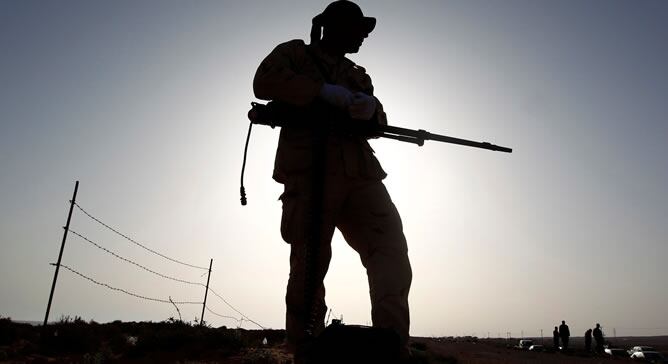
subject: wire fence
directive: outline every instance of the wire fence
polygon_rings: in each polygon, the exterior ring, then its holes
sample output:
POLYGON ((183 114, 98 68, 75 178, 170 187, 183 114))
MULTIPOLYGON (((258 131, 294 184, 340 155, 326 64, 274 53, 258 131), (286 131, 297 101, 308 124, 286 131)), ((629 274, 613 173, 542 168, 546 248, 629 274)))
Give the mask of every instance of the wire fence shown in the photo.
MULTIPOLYGON (((226 299, 209 286, 202 283, 175 277, 169 274, 162 273, 121 255, 121 254, 106 247, 101 243, 69 227, 65 227, 66 231, 75 236, 80 240, 117 259, 160 278, 187 285, 203 287, 230 309, 240 316, 236 317, 220 314, 212 310, 205 301, 189 300, 175 300, 169 295, 167 299, 149 296, 113 286, 93 277, 89 274, 85 274, 70 266, 60 263, 60 267, 81 278, 98 286, 142 300, 173 305, 176 309, 180 318, 181 314, 177 305, 202 305, 205 310, 219 318, 237 321, 239 327, 246 321, 252 323, 262 329, 266 328, 249 317, 234 306, 226 299)), ((146 251, 165 260, 193 269, 207 271, 201 276, 211 273, 210 268, 201 266, 170 257, 151 248, 113 227, 90 213, 74 201, 70 201, 83 215, 110 231, 146 251)))
POLYGON ((206 287, 204 284, 198 282, 194 282, 176 278, 159 273, 133 261, 129 259, 123 257, 105 248, 86 237, 75 231, 70 228, 69 232, 94 246, 99 249, 115 257, 116 258, 126 262, 146 271, 163 278, 174 281, 178 282, 192 285, 196 285, 206 287))
POLYGON ((186 266, 197 269, 208 270, 208 268, 187 263, 171 258, 156 251, 140 243, 126 235, 113 228, 99 219, 95 217, 82 208, 79 204, 75 202, 74 204, 80 211, 93 220, 103 226, 109 230, 122 237, 134 244, 146 250, 147 251, 159 256, 170 261, 186 266))
POLYGON ((191 301, 179 301, 167 300, 156 298, 149 297, 130 292, 124 289, 113 287, 108 284, 100 282, 88 276, 83 274, 76 270, 66 265, 61 263, 61 267, 97 285, 116 291, 138 298, 145 300, 156 302, 175 304, 203 304, 203 302, 191 301))

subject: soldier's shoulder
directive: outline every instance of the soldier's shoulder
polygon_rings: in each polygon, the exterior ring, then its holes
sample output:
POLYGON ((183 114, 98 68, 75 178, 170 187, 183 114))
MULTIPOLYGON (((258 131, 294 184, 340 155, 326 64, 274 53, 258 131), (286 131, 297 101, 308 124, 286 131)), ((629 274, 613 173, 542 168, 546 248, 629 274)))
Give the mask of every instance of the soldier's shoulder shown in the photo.
POLYGON ((357 64, 353 61, 346 57, 344 57, 345 67, 351 69, 353 72, 361 74, 366 74, 366 69, 362 66, 357 64))
POLYGON ((279 49, 289 51, 293 51, 303 49, 305 49, 306 45, 304 41, 301 39, 294 39, 279 44, 276 48, 279 49))
POLYGON ((349 77, 358 87, 367 92, 373 92, 373 88, 372 81, 370 76, 367 72, 365 68, 357 64, 348 58, 344 58, 346 63, 344 67, 347 71, 346 72, 349 76, 349 77))

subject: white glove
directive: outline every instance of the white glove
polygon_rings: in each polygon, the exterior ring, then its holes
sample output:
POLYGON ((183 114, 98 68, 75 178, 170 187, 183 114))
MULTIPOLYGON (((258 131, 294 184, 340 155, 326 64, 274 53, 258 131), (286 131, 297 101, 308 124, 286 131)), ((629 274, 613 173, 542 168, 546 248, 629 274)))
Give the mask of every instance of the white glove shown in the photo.
POLYGON ((353 94, 349 90, 342 86, 324 83, 322 87, 319 94, 322 99, 326 102, 338 108, 346 111, 352 102, 353 98, 353 94))
POLYGON ((353 119, 364 120, 370 120, 373 116, 376 110, 377 104, 375 97, 373 97, 361 92, 356 92, 353 96, 352 104, 348 107, 348 111, 350 115, 353 119))

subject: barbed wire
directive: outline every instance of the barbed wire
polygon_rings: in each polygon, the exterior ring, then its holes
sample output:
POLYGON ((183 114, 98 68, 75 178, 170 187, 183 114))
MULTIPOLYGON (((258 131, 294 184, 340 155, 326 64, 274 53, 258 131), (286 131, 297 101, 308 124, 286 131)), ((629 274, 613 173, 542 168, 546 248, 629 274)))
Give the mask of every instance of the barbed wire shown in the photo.
MULTIPOLYGON (((99 249, 119 259, 136 266, 144 270, 161 277, 167 279, 187 284, 205 287, 207 286, 201 283, 188 281, 168 276, 152 270, 129 259, 123 257, 100 245, 85 236, 70 228, 69 232, 99 249)), ((251 319, 228 302, 226 299, 209 287, 209 291, 220 299, 229 307, 243 317, 247 321, 251 322, 263 329, 265 329, 263 326, 251 319)))
POLYGON ((196 285, 206 287, 206 285, 198 282, 194 282, 180 279, 168 276, 152 270, 129 259, 123 257, 96 243, 85 236, 75 231, 70 228, 68 231, 101 250, 119 259, 136 266, 144 270, 161 277, 167 279, 178 282, 192 285, 196 285))
MULTIPOLYGON (((172 304, 203 304, 203 302, 187 301, 175 301, 149 297, 130 292, 126 290, 119 288, 113 287, 105 283, 100 282, 81 273, 70 267, 66 265, 61 263, 60 267, 64 268, 77 275, 97 285, 116 291, 121 292, 134 297, 150 301, 172 304)), ((51 263, 52 265, 56 265, 55 263, 51 263)))
POLYGON ((239 319, 235 317, 223 315, 217 313, 212 310, 207 306, 206 305, 206 310, 210 312, 212 314, 219 317, 227 319, 231 319, 237 321, 239 321, 239 319))
MULTIPOLYGON (((109 230, 149 252, 175 263, 194 268, 204 270, 208 272, 209 268, 191 264, 169 257, 154 250, 140 243, 100 220, 88 212, 77 203, 72 203, 83 213, 91 219, 109 230)), ((123 257, 100 245, 83 235, 69 228, 70 232, 87 242, 117 258, 163 278, 186 284, 195 285, 206 287, 204 284, 176 278, 163 274, 159 273, 129 259, 123 257)), ((61 263, 61 266, 82 277, 90 281, 95 284, 139 298, 151 301, 175 304, 202 304, 202 302, 195 302, 189 301, 175 302, 170 299, 166 300, 148 297, 140 295, 99 282, 61 263)), ((243 322, 244 320, 253 323, 263 330, 266 328, 261 325, 247 316, 232 305, 223 297, 210 287, 207 287, 209 291, 222 301, 230 308, 241 316, 240 320, 234 317, 222 315, 216 313, 207 307, 204 307, 211 313, 222 318, 228 318, 243 322)))
MULTIPOLYGON (((196 282, 192 282, 168 276, 154 271, 148 268, 133 261, 123 257, 113 252, 106 248, 101 246, 83 235, 70 228, 68 231, 87 242, 91 244, 99 249, 104 251, 119 259, 136 266, 144 270, 161 277, 167 279, 183 283, 200 286, 206 288, 206 285, 196 282)), ((226 299, 209 287, 209 291, 223 301, 223 302, 247 321, 251 322, 263 329, 265 329, 263 326, 254 321, 230 304, 226 299)))
POLYGON ((90 218, 106 228, 136 245, 150 252, 170 261, 186 266, 193 268, 200 269, 209 271, 207 267, 203 267, 187 263, 171 258, 152 249, 140 243, 126 235, 113 228, 92 215, 82 208, 78 203, 74 202, 74 205, 82 212, 90 218))
POLYGON ((267 329, 261 325, 244 314, 238 310, 228 302, 220 295, 219 294, 209 287, 209 291, 219 298, 220 299, 229 307, 236 312, 244 319, 247 321, 251 322, 259 327, 264 330, 267 329))

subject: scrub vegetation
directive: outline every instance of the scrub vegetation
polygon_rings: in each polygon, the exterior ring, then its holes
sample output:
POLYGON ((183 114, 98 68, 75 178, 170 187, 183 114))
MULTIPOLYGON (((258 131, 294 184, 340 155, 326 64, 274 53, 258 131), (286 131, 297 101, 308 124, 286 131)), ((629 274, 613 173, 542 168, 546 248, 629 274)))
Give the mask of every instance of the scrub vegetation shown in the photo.
MULTIPOLYGON (((126 322, 116 321, 103 324, 84 320, 79 317, 64 317, 44 329, 40 326, 17 322, 0 317, 0 363, 83 363, 87 364, 116 363, 158 363, 207 364, 212 363, 251 364, 291 364, 291 358, 284 344, 285 330, 249 330, 223 327, 215 328, 195 322, 186 322, 172 318, 159 322, 126 322)), ((581 337, 574 338, 572 350, 566 353, 556 352, 548 346, 544 352, 532 352, 515 348, 518 339, 482 339, 473 337, 421 338, 413 337, 411 341, 412 364, 444 364, 465 363, 469 364, 522 363, 592 363, 625 362, 631 359, 614 358, 584 352, 581 348, 584 344, 581 337)), ((668 337, 653 337, 617 338, 614 343, 621 347, 629 347, 635 345, 651 345, 662 351, 668 348, 668 337)), ((541 338, 534 338, 535 342, 541 343, 541 338)))

